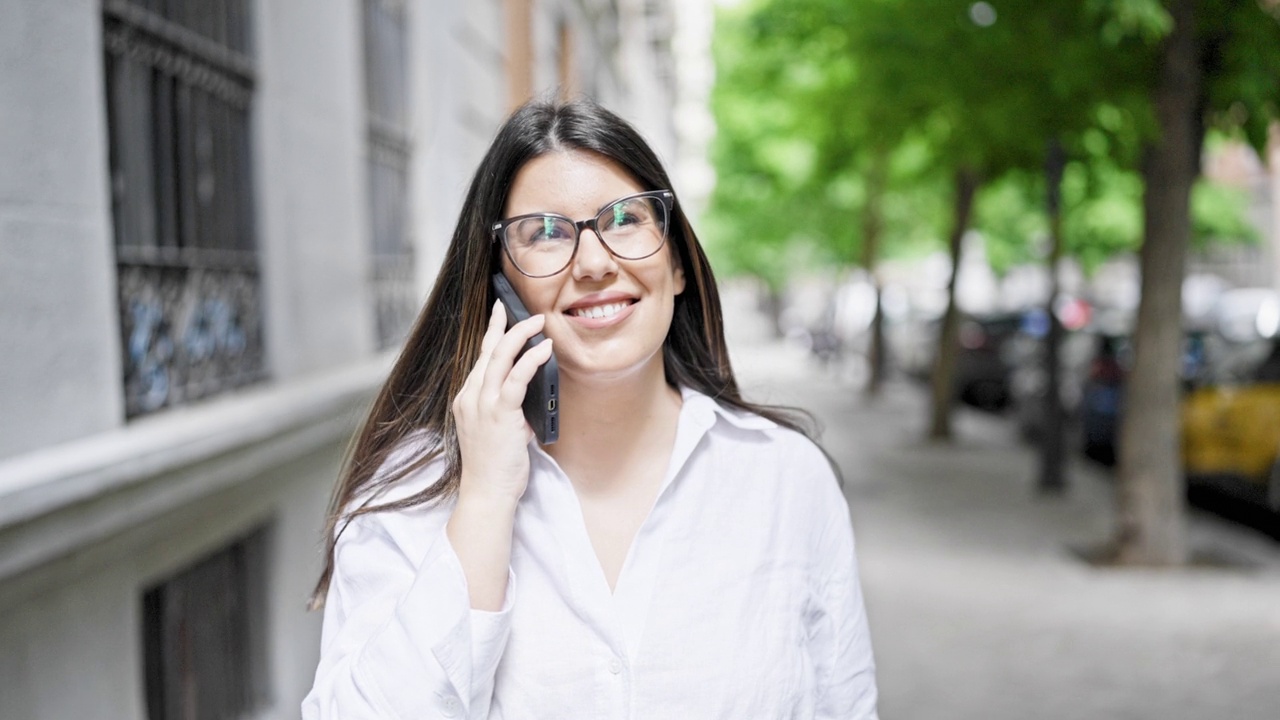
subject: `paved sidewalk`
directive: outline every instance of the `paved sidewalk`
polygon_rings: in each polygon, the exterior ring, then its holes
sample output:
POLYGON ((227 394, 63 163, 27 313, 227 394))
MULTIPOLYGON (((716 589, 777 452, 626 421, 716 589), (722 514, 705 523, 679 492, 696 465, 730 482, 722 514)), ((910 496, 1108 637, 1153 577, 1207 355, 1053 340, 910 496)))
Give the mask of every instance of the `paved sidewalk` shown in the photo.
POLYGON ((818 367, 802 350, 760 340, 760 332, 737 332, 731 351, 743 386, 751 399, 810 408, 825 426, 823 441, 842 467, 855 525, 878 668, 884 720, 1192 719, 1273 720, 1280 718, 1280 543, 1212 517, 1192 514, 1192 541, 1198 551, 1239 559, 1244 565, 1167 571, 1093 568, 1078 559, 1071 549, 1093 547, 1108 537, 1113 523, 1110 485, 1093 466, 1072 460, 1067 495, 1056 499, 1037 498, 1033 490, 1037 458, 1018 442, 1009 420, 962 409, 956 415, 957 441, 947 446, 923 441, 927 402, 923 387, 896 382, 875 402, 864 401, 854 383, 818 367))

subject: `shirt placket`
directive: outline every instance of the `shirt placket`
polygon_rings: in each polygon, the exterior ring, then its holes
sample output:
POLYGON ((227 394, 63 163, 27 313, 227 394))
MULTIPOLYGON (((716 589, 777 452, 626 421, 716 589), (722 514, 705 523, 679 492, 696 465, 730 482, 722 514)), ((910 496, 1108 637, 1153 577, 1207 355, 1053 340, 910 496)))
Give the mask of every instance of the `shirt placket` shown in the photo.
POLYGON ((634 715, 633 692, 634 670, 665 549, 662 521, 668 489, 685 468, 705 435, 715 422, 715 411, 700 402, 681 413, 669 465, 652 508, 633 540, 614 591, 610 592, 587 532, 581 506, 570 480, 553 458, 531 443, 533 454, 552 482, 546 484, 555 497, 555 513, 560 521, 552 523, 565 554, 565 569, 572 599, 580 616, 589 621, 603 645, 592 650, 600 655, 602 687, 609 688, 611 717, 630 718, 634 715))
POLYGON ((631 663, 615 604, 587 534, 580 504, 570 481, 552 457, 537 449, 538 461, 547 473, 545 487, 554 503, 552 529, 564 553, 563 566, 569 591, 567 595, 577 614, 586 621, 599 641, 597 646, 584 649, 594 665, 592 672, 598 679, 597 685, 604 690, 611 710, 608 718, 631 718, 631 663))

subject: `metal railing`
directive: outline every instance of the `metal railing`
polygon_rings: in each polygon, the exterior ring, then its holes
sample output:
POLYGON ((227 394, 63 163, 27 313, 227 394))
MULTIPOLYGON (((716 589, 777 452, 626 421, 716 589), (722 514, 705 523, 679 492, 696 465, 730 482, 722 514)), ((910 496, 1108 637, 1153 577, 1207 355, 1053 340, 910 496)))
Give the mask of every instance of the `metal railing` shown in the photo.
POLYGON ((112 197, 127 416, 133 417, 258 381, 264 376, 260 283, 253 214, 249 114, 254 84, 254 63, 247 53, 247 0, 105 0, 104 37, 112 197))

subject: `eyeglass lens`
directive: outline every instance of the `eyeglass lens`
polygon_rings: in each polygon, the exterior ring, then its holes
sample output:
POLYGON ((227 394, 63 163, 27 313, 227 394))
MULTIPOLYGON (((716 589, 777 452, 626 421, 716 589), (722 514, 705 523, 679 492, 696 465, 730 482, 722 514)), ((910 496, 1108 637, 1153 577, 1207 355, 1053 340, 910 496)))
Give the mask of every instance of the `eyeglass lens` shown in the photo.
MULTIPOLYGON (((563 270, 571 262, 578 238, 576 225, 565 218, 551 215, 539 215, 522 219, 505 226, 503 240, 511 259, 520 271, 532 276, 547 276, 563 270)), ((642 259, 656 253, 664 241, 667 223, 666 205, 657 197, 624 198, 609 205, 595 217, 595 226, 601 240, 615 256, 625 259, 642 259)))

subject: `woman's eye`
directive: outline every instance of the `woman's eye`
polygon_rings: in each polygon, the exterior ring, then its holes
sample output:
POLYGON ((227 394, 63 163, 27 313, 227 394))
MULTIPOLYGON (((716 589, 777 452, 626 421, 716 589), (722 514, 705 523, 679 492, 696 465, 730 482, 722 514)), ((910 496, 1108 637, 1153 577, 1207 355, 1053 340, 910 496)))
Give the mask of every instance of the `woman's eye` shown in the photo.
POLYGON ((545 218, 527 220, 521 224, 518 236, 524 244, 534 244, 546 241, 563 240, 569 237, 563 223, 549 217, 545 218))
POLYGON ((631 202, 615 204, 611 209, 610 214, 610 225, 614 227, 620 227, 642 223, 646 221, 646 214, 642 203, 631 202))

